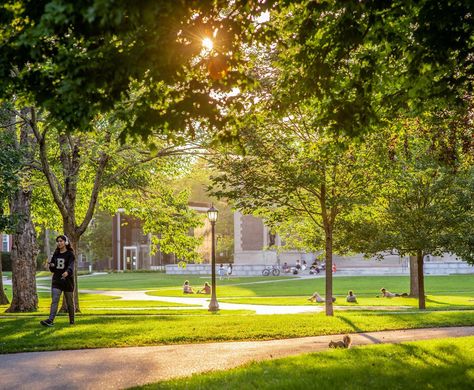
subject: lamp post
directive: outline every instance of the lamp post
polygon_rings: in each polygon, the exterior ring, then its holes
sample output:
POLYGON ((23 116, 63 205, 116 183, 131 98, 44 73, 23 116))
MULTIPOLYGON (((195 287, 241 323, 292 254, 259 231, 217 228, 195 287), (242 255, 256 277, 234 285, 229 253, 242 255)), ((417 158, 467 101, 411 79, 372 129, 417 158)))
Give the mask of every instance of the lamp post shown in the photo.
POLYGON ((125 211, 123 208, 118 208, 120 209, 117 209, 116 217, 117 221, 117 229, 116 233, 117 239, 117 272, 120 272, 121 249, 121 220, 120 222, 121 217, 121 213, 125 211))
POLYGON ((215 224, 217 220, 218 215, 218 211, 212 204, 211 207, 207 212, 209 221, 211 222, 211 237, 212 241, 211 250, 211 271, 212 279, 211 300, 209 306, 209 311, 214 312, 218 311, 219 307, 216 296, 216 285, 215 262, 215 224))

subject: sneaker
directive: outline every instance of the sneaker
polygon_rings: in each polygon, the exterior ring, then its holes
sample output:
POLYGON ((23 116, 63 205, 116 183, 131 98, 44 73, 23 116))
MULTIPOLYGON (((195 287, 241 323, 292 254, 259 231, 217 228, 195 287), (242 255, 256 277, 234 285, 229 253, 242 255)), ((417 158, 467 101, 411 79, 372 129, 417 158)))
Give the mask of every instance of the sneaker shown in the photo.
POLYGON ((52 322, 50 319, 46 319, 48 320, 44 320, 40 321, 40 323, 41 325, 50 327, 54 326, 53 320, 52 322))

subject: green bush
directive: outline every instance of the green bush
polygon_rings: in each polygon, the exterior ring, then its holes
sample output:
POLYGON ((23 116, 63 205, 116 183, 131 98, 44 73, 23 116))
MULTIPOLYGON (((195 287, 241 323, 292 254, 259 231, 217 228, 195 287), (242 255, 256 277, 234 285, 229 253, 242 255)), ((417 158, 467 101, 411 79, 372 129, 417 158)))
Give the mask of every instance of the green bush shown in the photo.
POLYGON ((2 264, 2 271, 12 271, 11 256, 12 255, 8 252, 0 252, 2 264))

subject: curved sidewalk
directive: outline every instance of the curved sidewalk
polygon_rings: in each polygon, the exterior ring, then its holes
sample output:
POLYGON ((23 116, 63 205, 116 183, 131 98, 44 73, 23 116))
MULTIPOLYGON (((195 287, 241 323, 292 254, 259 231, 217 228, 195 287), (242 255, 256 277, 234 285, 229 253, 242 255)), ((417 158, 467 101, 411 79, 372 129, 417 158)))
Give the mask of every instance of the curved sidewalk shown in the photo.
MULTIPOLYGON (((119 297, 123 300, 142 301, 156 301, 177 303, 198 305, 200 306, 188 307, 183 307, 182 309, 207 309, 209 305, 209 297, 178 297, 156 296, 146 294, 147 290, 135 291, 116 291, 112 290, 108 291, 92 290, 86 290, 80 289, 81 293, 101 294, 103 295, 119 297)), ((229 310, 250 310, 255 311, 255 314, 287 314, 323 312, 325 308, 322 306, 289 306, 242 304, 219 302, 220 309, 229 310)), ((180 307, 173 307, 173 310, 177 310, 181 309, 180 307)))
MULTIPOLYGON (((216 370, 226 370, 253 361, 257 361, 326 350, 330 340, 338 340, 342 337, 333 335, 279 340, 176 345, 147 347, 110 348, 45 352, 37 352, 0 355, 0 389, 26 389, 30 390, 73 389, 121 389, 193 374, 216 370)), ((354 346, 360 345, 424 340, 436 338, 469 336, 474 335, 474 326, 466 327, 436 328, 375 332, 352 334, 354 346)))
MULTIPOLYGON (((146 290, 139 290, 135 291, 129 290, 123 291, 115 290, 86 290, 80 289, 81 293, 99 294, 108 296, 119 297, 123 300, 140 301, 155 301, 185 304, 191 304, 196 306, 174 307, 170 307, 174 310, 208 309, 210 297, 196 297, 177 297, 148 295, 146 290)), ((317 313, 324 312, 326 306, 322 305, 271 305, 236 303, 232 303, 219 301, 219 308, 225 310, 248 310, 253 311, 258 315, 285 314, 310 313, 317 313)), ((334 310, 380 310, 393 311, 410 309, 410 306, 359 306, 355 307, 347 306, 339 306, 335 303, 334 310)))

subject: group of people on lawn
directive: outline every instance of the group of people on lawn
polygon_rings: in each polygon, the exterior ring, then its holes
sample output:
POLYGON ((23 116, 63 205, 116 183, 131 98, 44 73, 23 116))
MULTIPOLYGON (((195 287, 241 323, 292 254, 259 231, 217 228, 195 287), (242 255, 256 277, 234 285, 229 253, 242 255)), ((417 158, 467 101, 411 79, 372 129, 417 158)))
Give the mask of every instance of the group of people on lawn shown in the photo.
MULTIPOLYGON (((295 266, 291 267, 286 261, 282 266, 282 271, 285 273, 292 273, 296 275, 300 272, 304 271, 308 268, 306 260, 301 261, 297 259, 295 266)), ((309 268, 309 274, 319 274, 323 270, 325 270, 325 263, 318 264, 318 260, 315 260, 309 268)), ((335 273, 337 269, 335 263, 332 266, 332 272, 335 273)))
POLYGON ((211 287, 209 283, 207 282, 205 282, 203 288, 196 291, 191 287, 188 280, 186 280, 183 285, 183 294, 195 294, 193 293, 202 294, 210 294, 211 292, 211 287))
MULTIPOLYGON (((405 297, 409 295, 406 293, 399 294, 397 293, 393 293, 389 291, 384 288, 381 288, 381 296, 386 298, 401 297, 405 297)), ((315 292, 307 299, 312 302, 322 303, 326 302, 324 298, 320 296, 318 292, 315 292)), ((346 302, 353 303, 357 303, 357 298, 354 294, 352 290, 350 290, 349 292, 348 290, 348 294, 346 297, 346 302)), ((332 302, 336 301, 336 297, 332 297, 332 302)))
MULTIPOLYGON (((195 292, 191 285, 190 285, 188 280, 185 280, 184 284, 183 285, 183 294, 195 294, 193 293, 202 294, 210 294, 211 292, 211 287, 209 283, 205 281, 203 288, 198 290, 195 292)), ((229 263, 226 269, 225 269, 223 264, 220 264, 218 271, 218 274, 221 281, 226 275, 228 279, 229 279, 233 271, 233 266, 229 263)))
POLYGON ((287 262, 285 262, 282 266, 282 271, 285 273, 289 273, 298 274, 298 272, 303 271, 307 269, 307 263, 304 259, 302 262, 299 260, 297 260, 295 266, 291 267, 289 266, 287 262))

